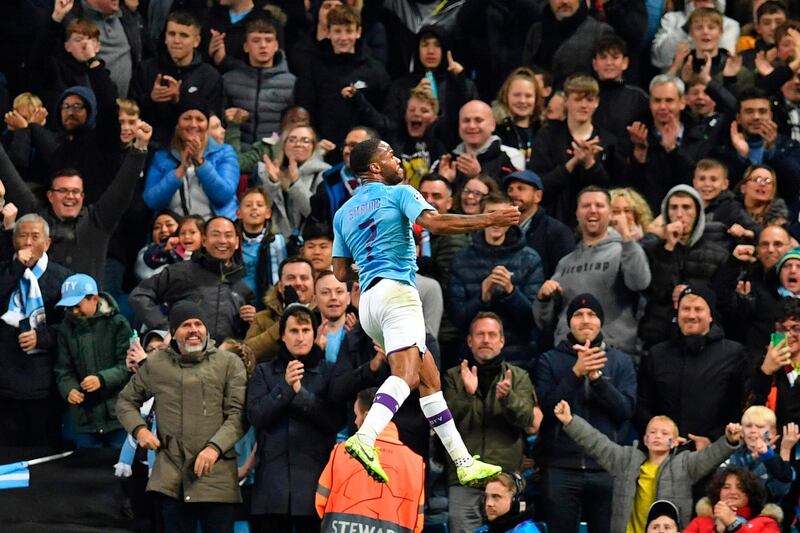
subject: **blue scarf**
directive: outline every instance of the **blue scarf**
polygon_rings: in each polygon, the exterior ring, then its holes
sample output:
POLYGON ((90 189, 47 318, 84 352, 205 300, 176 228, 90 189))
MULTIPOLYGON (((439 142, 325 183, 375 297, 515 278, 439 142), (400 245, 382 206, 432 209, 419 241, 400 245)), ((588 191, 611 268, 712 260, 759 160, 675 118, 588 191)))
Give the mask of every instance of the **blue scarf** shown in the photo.
POLYGON ((32 269, 27 267, 18 286, 11 295, 7 312, 0 317, 1 320, 10 326, 19 328, 24 331, 32 330, 46 323, 43 296, 38 281, 47 269, 48 257, 45 252, 32 269))

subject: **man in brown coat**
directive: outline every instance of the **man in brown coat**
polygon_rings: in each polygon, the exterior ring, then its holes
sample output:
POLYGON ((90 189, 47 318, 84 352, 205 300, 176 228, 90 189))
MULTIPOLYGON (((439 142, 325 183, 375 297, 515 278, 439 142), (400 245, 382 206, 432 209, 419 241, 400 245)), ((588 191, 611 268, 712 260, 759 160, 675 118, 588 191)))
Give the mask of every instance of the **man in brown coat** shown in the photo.
POLYGON ((172 341, 167 348, 150 355, 118 397, 117 415, 123 427, 135 437, 143 448, 157 450, 156 461, 146 490, 163 494, 163 516, 166 530, 195 531, 199 522, 203 531, 233 531, 233 504, 242 501, 238 486, 235 444, 243 435, 246 372, 241 360, 231 353, 218 350, 208 336, 203 313, 197 305, 186 300, 173 305, 169 318, 172 341), (141 405, 151 397, 155 397, 157 432, 156 436, 147 428, 139 412, 141 405))

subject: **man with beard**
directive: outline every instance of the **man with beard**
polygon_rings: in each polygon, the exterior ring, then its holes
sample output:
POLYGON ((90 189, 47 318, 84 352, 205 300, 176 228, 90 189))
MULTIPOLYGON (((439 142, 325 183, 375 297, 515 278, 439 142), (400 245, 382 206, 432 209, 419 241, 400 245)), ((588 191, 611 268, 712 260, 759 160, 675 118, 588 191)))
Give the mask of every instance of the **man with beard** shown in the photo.
POLYGON ((355 280, 354 263, 358 268, 358 280, 363 292, 360 297, 359 317, 364 330, 386 352, 392 374, 380 387, 374 404, 357 434, 348 439, 346 449, 378 480, 385 483, 389 479, 381 466, 374 442, 414 388, 420 387, 420 406, 456 465, 459 481, 465 485, 476 484, 500 471, 500 467, 481 462, 471 456, 457 430, 441 390, 438 368, 426 347, 426 334, 421 302, 415 285, 416 253, 411 225, 415 222, 433 233, 462 233, 493 226, 508 226, 520 220, 517 207, 505 207, 493 212, 470 216, 437 213, 411 186, 401 185, 404 176, 401 164, 387 143, 373 139, 356 145, 351 156, 351 168, 364 184, 334 216, 334 274, 342 282, 355 280))
POLYGON ((141 366, 120 394, 117 403, 117 415, 121 424, 145 449, 156 450, 156 459, 146 490, 160 494, 165 530, 170 531, 196 531, 199 525, 203 531, 233 531, 234 504, 241 501, 237 478, 234 444, 243 436, 245 392, 247 384, 246 371, 240 358, 231 353, 218 350, 208 334, 205 315, 197 304, 183 300, 172 307, 169 318, 169 326, 173 339, 167 348, 148 355, 146 365, 141 366), (155 399, 154 407, 158 424, 157 435, 149 431, 140 413, 141 405, 151 397, 155 399))

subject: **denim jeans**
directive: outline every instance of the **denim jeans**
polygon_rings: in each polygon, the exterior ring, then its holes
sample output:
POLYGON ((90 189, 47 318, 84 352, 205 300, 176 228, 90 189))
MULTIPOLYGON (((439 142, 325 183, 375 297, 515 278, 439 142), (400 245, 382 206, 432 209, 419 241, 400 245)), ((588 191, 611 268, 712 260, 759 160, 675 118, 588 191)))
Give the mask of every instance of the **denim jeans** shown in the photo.
POLYGON ((574 469, 548 468, 545 474, 545 495, 547 523, 550 533, 578 533, 581 520, 587 522, 589 533, 610 533, 610 521, 612 509, 613 487, 612 477, 607 472, 574 469))

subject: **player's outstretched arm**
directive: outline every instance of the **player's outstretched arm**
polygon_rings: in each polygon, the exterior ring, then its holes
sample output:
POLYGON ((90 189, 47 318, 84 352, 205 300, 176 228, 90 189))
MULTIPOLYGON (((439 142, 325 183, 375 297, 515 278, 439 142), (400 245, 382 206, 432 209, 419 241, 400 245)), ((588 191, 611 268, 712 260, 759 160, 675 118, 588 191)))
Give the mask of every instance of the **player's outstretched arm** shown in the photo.
POLYGON ((345 283, 358 281, 358 274, 352 269, 353 261, 351 258, 335 257, 333 259, 333 271, 335 276, 340 282, 345 283))
POLYGON ((435 234, 451 234, 466 233, 492 226, 508 226, 519 223, 520 217, 519 209, 515 206, 507 206, 495 211, 473 215, 443 214, 430 210, 426 210, 417 218, 416 223, 435 234))

